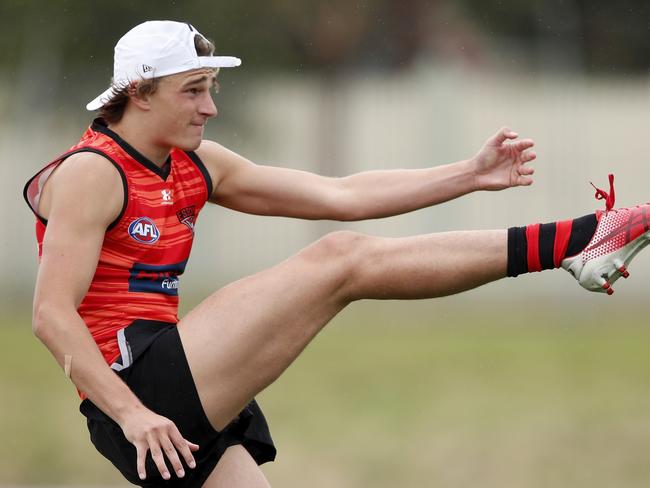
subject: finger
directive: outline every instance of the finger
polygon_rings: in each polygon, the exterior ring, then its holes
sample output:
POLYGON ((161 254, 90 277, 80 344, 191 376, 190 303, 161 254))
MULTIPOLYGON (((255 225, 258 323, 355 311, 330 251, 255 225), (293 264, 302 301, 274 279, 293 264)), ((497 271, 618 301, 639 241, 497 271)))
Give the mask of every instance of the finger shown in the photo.
POLYGON ((520 186, 529 186, 533 183, 533 179, 527 176, 520 176, 517 180, 517 184, 520 186))
POLYGON ((150 442, 149 446, 152 458, 158 469, 163 479, 168 480, 171 478, 169 471, 165 463, 163 454, 159 445, 157 441, 153 442, 150 442))
POLYGON ((161 444, 165 455, 170 462, 174 471, 179 478, 182 478, 185 474, 185 472, 175 447, 169 439, 170 438, 163 437, 161 444))
POLYGON ((537 155, 533 152, 532 151, 528 151, 521 154, 521 159, 522 163, 526 163, 536 159, 537 155))
POLYGON ((522 139, 524 140, 517 141, 512 143, 512 145, 515 149, 519 151, 523 151, 530 148, 534 146, 534 141, 531 139, 522 139))
POLYGON ((136 463, 138 475, 143 481, 146 477, 145 461, 148 448, 144 445, 139 443, 135 444, 137 455, 137 459, 136 463))
POLYGON ((174 445, 178 451, 184 458, 186 463, 190 468, 194 468, 196 465, 192 452, 198 450, 199 446, 184 439, 180 433, 177 428, 170 435, 172 441, 174 445))
POLYGON ((534 168, 530 167, 519 167, 517 171, 520 176, 528 176, 534 174, 535 171, 534 168))
POLYGON ((519 135, 507 127, 503 127, 494 135, 491 142, 496 145, 500 145, 508 139, 515 139, 519 135))

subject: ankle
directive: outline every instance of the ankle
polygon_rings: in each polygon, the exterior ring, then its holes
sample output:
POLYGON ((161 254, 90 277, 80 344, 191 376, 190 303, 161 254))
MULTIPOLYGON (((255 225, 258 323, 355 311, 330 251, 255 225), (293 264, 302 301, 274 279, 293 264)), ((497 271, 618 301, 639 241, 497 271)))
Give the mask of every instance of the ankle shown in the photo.
POLYGON ((595 214, 590 214, 579 218, 545 224, 534 224, 523 227, 515 227, 508 229, 508 260, 507 275, 514 278, 520 274, 558 268, 566 257, 578 254, 587 246, 594 234, 597 226, 597 219, 595 214))

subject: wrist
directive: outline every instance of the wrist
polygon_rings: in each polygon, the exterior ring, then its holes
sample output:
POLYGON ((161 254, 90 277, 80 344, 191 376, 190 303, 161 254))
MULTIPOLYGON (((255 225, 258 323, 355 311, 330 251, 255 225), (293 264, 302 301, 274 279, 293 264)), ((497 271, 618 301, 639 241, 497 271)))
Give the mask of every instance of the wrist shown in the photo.
POLYGON ((146 409, 142 403, 134 396, 134 398, 122 402, 114 403, 108 408, 111 410, 107 414, 121 426, 125 423, 127 419, 133 415, 146 409))
POLYGON ((467 180, 468 192, 466 193, 482 190, 477 169, 477 163, 474 157, 466 160, 461 161, 457 164, 459 164, 463 173, 467 180))

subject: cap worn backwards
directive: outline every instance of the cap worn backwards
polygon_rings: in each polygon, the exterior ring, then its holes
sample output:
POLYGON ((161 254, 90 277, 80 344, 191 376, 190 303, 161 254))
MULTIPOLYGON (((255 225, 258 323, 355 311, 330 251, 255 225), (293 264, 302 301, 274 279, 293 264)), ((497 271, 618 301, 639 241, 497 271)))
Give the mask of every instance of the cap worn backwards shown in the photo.
POLYGON ((196 51, 194 40, 196 35, 203 37, 191 24, 172 21, 147 21, 131 29, 117 42, 114 51, 114 62, 113 81, 110 87, 86 105, 86 109, 90 111, 99 109, 114 97, 120 89, 135 81, 174 74, 200 68, 226 68, 239 66, 242 62, 239 58, 228 56, 199 56, 196 51))

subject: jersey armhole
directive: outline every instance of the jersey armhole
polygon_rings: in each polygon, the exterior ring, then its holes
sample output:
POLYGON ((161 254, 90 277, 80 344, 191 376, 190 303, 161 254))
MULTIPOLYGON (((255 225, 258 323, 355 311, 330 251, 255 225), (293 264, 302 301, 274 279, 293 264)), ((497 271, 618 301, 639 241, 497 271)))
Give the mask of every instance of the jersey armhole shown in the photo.
MULTIPOLYGON (((41 216, 34 207, 32 199, 29 194, 33 184, 44 185, 45 182, 42 183, 34 181, 46 171, 53 167, 51 171, 69 157, 75 154, 83 152, 91 152, 99 155, 103 157, 113 164, 113 166, 117 169, 122 181, 123 189, 123 204, 119 214, 116 218, 107 228, 107 232, 113 229, 119 222, 125 213, 128 202, 128 186, 126 177, 122 168, 109 156, 103 152, 94 148, 85 147, 64 154, 59 158, 50 163, 43 169, 30 178, 23 189, 23 196, 27 204, 39 221, 46 227, 48 220, 41 216)), ((40 187, 37 192, 40 193, 40 187)))
POLYGON ((196 152, 192 151, 186 151, 186 153, 189 157, 194 163, 203 175, 206 186, 207 196, 206 200, 210 200, 213 192, 213 183, 210 175, 205 165, 201 159, 196 152))

